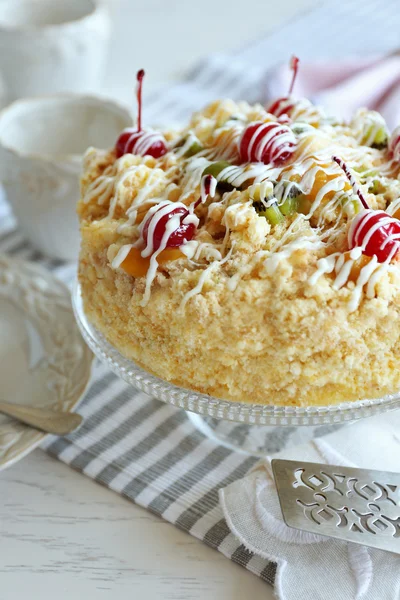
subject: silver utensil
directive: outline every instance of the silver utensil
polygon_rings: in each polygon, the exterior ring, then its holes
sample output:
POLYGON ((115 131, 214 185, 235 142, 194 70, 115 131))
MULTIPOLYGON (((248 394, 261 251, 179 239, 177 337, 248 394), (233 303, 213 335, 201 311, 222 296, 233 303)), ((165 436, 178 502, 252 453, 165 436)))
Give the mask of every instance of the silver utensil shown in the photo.
POLYGON ((58 435, 65 435, 75 430, 82 423, 83 417, 76 413, 58 411, 50 408, 26 406, 0 402, 0 412, 6 415, 14 418, 28 425, 47 433, 58 435))
POLYGON ((285 523, 290 527, 314 533, 323 536, 331 537, 400 554, 400 474, 395 473, 285 460, 274 459, 271 463, 283 516, 285 523))

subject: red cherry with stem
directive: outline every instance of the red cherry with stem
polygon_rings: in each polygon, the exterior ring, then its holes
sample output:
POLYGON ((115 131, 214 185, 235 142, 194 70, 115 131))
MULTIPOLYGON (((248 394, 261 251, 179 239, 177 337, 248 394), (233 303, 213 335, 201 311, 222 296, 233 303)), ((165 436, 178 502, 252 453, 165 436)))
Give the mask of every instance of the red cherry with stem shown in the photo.
POLYGON ((279 165, 286 162, 295 152, 297 143, 294 135, 290 128, 283 124, 275 122, 268 122, 266 123, 257 121, 249 124, 245 129, 239 143, 239 149, 240 157, 242 162, 262 162, 266 164, 279 165))
POLYGON ((140 69, 137 73, 137 84, 138 82, 136 93, 138 106, 138 110, 137 123, 138 131, 141 131, 142 127, 142 91, 143 81, 145 74, 145 73, 144 69, 140 69))
POLYGON ((291 58, 290 63, 290 67, 293 71, 293 73, 291 83, 289 89, 288 95, 290 96, 292 94, 297 76, 299 64, 299 58, 294 55, 291 58))
POLYGON ((348 234, 348 242, 351 249, 361 246, 363 254, 371 257, 375 255, 379 263, 393 259, 400 250, 400 221, 394 218, 386 212, 378 210, 366 209, 357 214, 352 221, 348 234))
POLYGON ((209 174, 202 179, 201 186, 201 197, 189 207, 179 202, 164 201, 157 206, 156 210, 148 215, 143 223, 142 236, 146 246, 142 253, 144 257, 152 254, 160 248, 176 248, 189 241, 193 238, 197 229, 199 223, 199 219, 194 213, 195 208, 206 200, 209 195, 214 195, 217 183, 216 179, 209 174))
POLYGON ((192 239, 195 233, 198 223, 198 219, 195 215, 191 215, 188 207, 180 203, 172 203, 167 201, 161 203, 155 212, 150 215, 146 220, 142 232, 142 236, 146 246, 145 250, 141 255, 148 256, 157 250, 162 246, 165 248, 175 248, 181 246, 184 242, 192 239), (172 230, 168 232, 167 227, 172 218, 174 220, 172 230))
POLYGON ((349 181, 354 191, 358 196, 364 208, 364 210, 359 213, 353 218, 348 233, 348 243, 350 249, 360 247, 364 255, 377 257, 378 262, 382 263, 395 257, 400 248, 400 221, 383 211, 370 209, 367 202, 354 177, 345 162, 336 155, 331 158, 341 167, 349 181))
POLYGON ((138 118, 137 129, 131 128, 126 128, 119 136, 115 147, 117 158, 127 153, 138 154, 142 156, 148 155, 158 159, 165 154, 168 150, 166 141, 160 133, 151 131, 146 131, 142 130, 142 87, 145 71, 142 69, 137 72, 137 88, 138 118))
POLYGON ((267 107, 267 111, 277 117, 281 117, 284 115, 290 116, 295 106, 295 102, 291 95, 293 91, 298 72, 299 60, 296 56, 292 55, 289 65, 293 72, 293 73, 287 96, 279 98, 274 101, 267 107))

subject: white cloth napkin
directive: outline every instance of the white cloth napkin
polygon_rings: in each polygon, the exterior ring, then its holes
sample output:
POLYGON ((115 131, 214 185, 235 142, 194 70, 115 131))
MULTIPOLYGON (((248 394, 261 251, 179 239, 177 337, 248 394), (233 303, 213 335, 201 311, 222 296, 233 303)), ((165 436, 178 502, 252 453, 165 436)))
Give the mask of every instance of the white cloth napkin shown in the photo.
MULTIPOLYGON (((397 52, 387 56, 351 59, 336 61, 301 62, 294 90, 294 97, 307 97, 315 103, 323 106, 327 113, 349 120, 360 106, 379 111, 384 117, 390 129, 395 128, 400 122, 400 56, 397 52)), ((279 65, 268 72, 266 79, 265 90, 266 97, 270 99, 284 96, 289 86, 292 74, 287 65, 279 65)))
MULTIPOLYGON (((270 464, 271 456, 266 461, 259 463, 251 473, 244 478, 231 484, 220 491, 220 500, 226 520, 231 531, 247 549, 263 558, 277 563, 275 588, 278 600, 400 600, 400 555, 311 534, 287 527, 283 520, 270 464)), ((400 467, 400 411, 364 420, 343 428, 334 433, 302 446, 285 450, 274 456, 287 459, 398 472, 400 467)), ((398 495, 400 503, 400 489, 398 495)))

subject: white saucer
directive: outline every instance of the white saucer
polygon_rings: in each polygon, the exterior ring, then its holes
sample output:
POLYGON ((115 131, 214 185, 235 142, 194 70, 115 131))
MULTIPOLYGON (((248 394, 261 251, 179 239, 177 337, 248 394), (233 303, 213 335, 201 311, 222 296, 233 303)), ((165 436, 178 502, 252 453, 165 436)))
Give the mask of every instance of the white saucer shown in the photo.
MULTIPOLYGON (((34 264, 10 259, 0 255, 0 400, 12 403, 31 404, 35 406, 53 406, 64 411, 71 411, 79 402, 90 380, 93 355, 81 337, 73 315, 68 289, 44 269, 34 264)), ((20 423, 0 414, 0 470, 14 463, 35 448, 47 435, 20 423)))

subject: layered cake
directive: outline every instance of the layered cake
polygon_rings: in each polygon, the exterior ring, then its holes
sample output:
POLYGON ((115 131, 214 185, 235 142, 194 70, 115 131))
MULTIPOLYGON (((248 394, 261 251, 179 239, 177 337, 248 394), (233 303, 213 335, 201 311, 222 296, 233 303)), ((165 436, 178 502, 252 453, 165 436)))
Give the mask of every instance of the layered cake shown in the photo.
MULTIPOLYGON (((85 157, 78 210, 82 236, 79 276, 86 316, 114 347, 148 371, 177 385, 231 401, 284 405, 320 405, 378 397, 400 390, 400 263, 400 129, 390 134, 380 114, 361 108, 348 124, 332 117, 307 100, 288 95, 265 106, 220 99, 193 115, 184 129, 160 132, 142 128, 140 109, 137 127, 122 132, 113 149, 105 150, 90 148, 85 157)), ((143 73, 139 72, 139 107, 143 73)))

